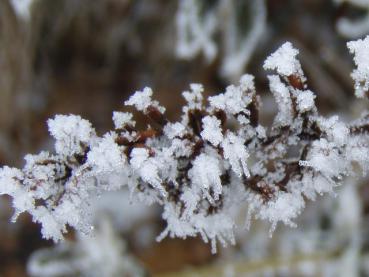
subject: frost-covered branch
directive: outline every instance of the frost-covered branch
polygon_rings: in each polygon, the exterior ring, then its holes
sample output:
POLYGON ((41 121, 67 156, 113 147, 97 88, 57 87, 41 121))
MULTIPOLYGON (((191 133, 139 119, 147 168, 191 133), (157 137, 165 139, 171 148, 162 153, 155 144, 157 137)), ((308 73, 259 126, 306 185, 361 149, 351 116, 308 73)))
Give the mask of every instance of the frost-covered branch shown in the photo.
MULTIPOLYGON (((132 113, 113 112, 115 129, 101 136, 97 135, 90 122, 76 115, 58 115, 48 121, 49 130, 55 141, 55 153, 43 152, 25 157, 26 163, 23 169, 4 167, 0 169, 0 194, 7 194, 13 197, 14 221, 20 213, 29 212, 35 222, 41 223, 43 237, 57 241, 62 239, 68 225, 83 233, 89 233, 93 230, 91 215, 91 199, 104 191, 115 191, 126 187, 130 190, 132 201, 139 201, 145 204, 159 203, 163 208, 162 218, 168 223, 158 240, 167 236, 183 238, 200 235, 206 243, 210 241, 215 252, 217 241, 224 245, 235 243, 233 232, 236 225, 235 213, 243 203, 248 203, 247 227, 253 218, 271 222, 271 232, 279 222, 295 227, 294 219, 304 210, 306 200, 314 200, 318 194, 332 193, 344 176, 356 174, 354 168, 359 166, 365 175, 369 166, 369 116, 365 115, 350 124, 343 123, 337 116, 327 118, 319 115, 314 102, 316 95, 307 88, 306 80, 300 63, 297 59, 298 51, 288 41, 266 59, 263 68, 277 72, 268 76, 270 89, 278 106, 278 112, 272 125, 268 128, 260 124, 258 118, 260 103, 251 75, 244 75, 238 84, 227 87, 225 92, 208 98, 206 104, 203 98, 203 87, 199 84, 192 84, 189 91, 182 92, 187 104, 183 107, 181 121, 171 122, 165 117, 165 108, 152 98, 153 93, 150 88, 138 91, 124 103, 128 106, 133 106, 147 117, 147 128, 143 130, 136 128, 132 113)), ((368 80, 366 54, 369 48, 369 38, 347 44, 355 56, 356 67, 353 76, 360 90, 358 96, 366 95, 368 80)))

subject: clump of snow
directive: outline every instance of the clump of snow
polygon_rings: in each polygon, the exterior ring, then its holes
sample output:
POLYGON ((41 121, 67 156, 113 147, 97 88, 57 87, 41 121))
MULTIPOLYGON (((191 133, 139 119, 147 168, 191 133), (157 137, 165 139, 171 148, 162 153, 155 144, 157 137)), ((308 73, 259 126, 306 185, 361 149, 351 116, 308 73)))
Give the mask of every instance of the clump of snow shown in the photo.
POLYGON ((249 111, 246 108, 253 99, 246 93, 254 92, 254 86, 253 77, 249 75, 245 75, 241 77, 240 85, 238 86, 231 85, 226 88, 226 92, 209 98, 209 102, 212 109, 217 109, 225 111, 230 114, 234 115, 238 114, 242 112, 249 115, 249 111))
POLYGON ((124 128, 127 125, 129 125, 133 127, 135 126, 135 121, 132 120, 133 116, 131 113, 125 112, 120 112, 114 111, 113 113, 113 117, 112 117, 114 124, 115 128, 118 129, 124 128))
POLYGON ((221 173, 220 162, 216 157, 210 155, 204 154, 200 154, 193 162, 193 168, 189 171, 189 175, 192 181, 193 185, 199 187, 203 192, 210 202, 213 202, 214 200, 218 200, 222 192, 222 186, 220 177, 221 173), (210 194, 210 188, 213 192, 213 198, 210 194))
POLYGON ((264 127, 260 125, 258 125, 255 129, 257 137, 261 139, 265 139, 266 137, 266 131, 264 127))
POLYGON ((180 212, 178 208, 171 204, 167 204, 164 208, 163 217, 167 222, 167 226, 163 232, 158 236, 157 240, 160 241, 167 236, 184 238, 194 236, 198 233, 200 233, 203 240, 206 242, 210 241, 212 249, 212 253, 216 254, 216 243, 218 239, 224 247, 228 244, 226 243, 235 244, 234 231, 234 222, 230 216, 222 213, 213 215, 209 215, 207 216, 202 213, 195 213, 188 217, 184 218, 180 217, 180 212))
POLYGON ((249 74, 246 74, 242 75, 239 82, 240 82, 240 88, 245 91, 255 91, 254 76, 253 76, 249 74))
POLYGON ((0 169, 0 189, 1 187, 0 193, 1 195, 6 194, 12 196, 14 200, 13 202, 13 206, 15 210, 14 217, 13 215, 13 220, 16 220, 17 216, 21 213, 28 210, 32 209, 34 205, 34 200, 31 194, 28 194, 27 190, 23 186, 21 183, 24 178, 23 172, 15 168, 12 168, 5 166, 0 169))
POLYGON ((341 146, 345 144, 347 142, 349 135, 349 130, 346 125, 342 122, 340 122, 338 116, 333 116, 327 119, 319 118, 318 123, 321 128, 321 129, 325 131, 327 135, 329 140, 333 141, 337 146, 341 146))
POLYGON ((221 127, 221 123, 219 119, 218 119, 214 116, 207 116, 202 119, 203 127, 203 129, 201 133, 201 135, 203 139, 208 141, 215 146, 219 145, 219 143, 223 140, 223 136, 221 127))
POLYGON ((63 239, 63 234, 61 233, 66 232, 66 228, 65 224, 60 224, 62 223, 57 222, 54 215, 49 212, 46 208, 41 206, 33 210, 32 214, 33 218, 34 221, 37 222, 41 223, 42 227, 41 231, 42 235, 43 238, 48 239, 52 239, 55 241, 59 241, 63 239))
POLYGON ((291 98, 290 93, 286 85, 281 81, 280 77, 276 75, 271 75, 273 76, 268 76, 270 89, 277 103, 278 107, 278 113, 275 119, 275 122, 280 125, 283 126, 291 125, 293 118, 292 102, 291 98))
POLYGON ((207 216, 200 214, 195 215, 191 220, 196 228, 201 234, 203 239, 206 243, 210 241, 211 245, 211 251, 214 255, 217 251, 216 242, 219 241, 224 248, 229 242, 231 245, 235 245, 234 231, 234 227, 235 223, 230 216, 226 214, 219 213, 213 215, 207 216))
POLYGON ((243 175, 246 177, 250 177, 250 173, 247 166, 247 160, 249 156, 243 140, 241 137, 237 136, 232 132, 228 132, 225 138, 222 143, 222 147, 224 151, 224 156, 230 163, 233 171, 240 177, 243 175))
POLYGON ((164 132, 166 136, 170 139, 175 139, 173 138, 177 137, 181 138, 186 132, 185 126, 182 124, 178 122, 174 123, 167 123, 164 127, 164 132))
POLYGON ((364 39, 360 39, 355 41, 347 42, 347 46, 350 52, 355 55, 353 59, 357 67, 358 68, 354 69, 351 75, 355 82, 355 95, 360 98, 364 97, 369 88, 369 35, 364 39))
POLYGON ((157 108, 161 113, 165 113, 165 108, 161 106, 160 106, 158 102, 153 100, 152 99, 153 92, 151 88, 147 87, 146 87, 141 91, 137 91, 128 99, 130 100, 125 101, 125 105, 129 106, 133 106, 139 111, 146 112, 147 108, 151 106, 157 108))
POLYGON ((126 159, 123 153, 123 149, 116 144, 115 140, 116 136, 113 134, 106 134, 88 154, 87 158, 88 158, 87 162, 92 166, 99 172, 103 172, 105 174, 112 171, 118 170, 123 168, 126 159))
POLYGON ((188 221, 180 219, 180 207, 177 206, 171 203, 169 203, 164 206, 164 210, 162 215, 163 219, 167 221, 167 226, 163 231, 157 238, 157 241, 160 241, 165 238, 169 234, 171 238, 176 237, 185 238, 188 236, 195 236, 196 232, 195 228, 188 221))
POLYGON ((267 58, 264 63, 264 69, 275 70, 279 73, 277 74, 287 77, 292 75, 303 76, 303 74, 300 62, 296 58, 299 52, 298 50, 294 48, 290 42, 286 42, 276 51, 267 58))
POLYGON ((187 102, 187 108, 192 110, 195 109, 200 109, 202 108, 203 96, 202 94, 204 90, 203 86, 201 84, 197 84, 193 83, 195 84, 190 84, 190 91, 184 91, 182 94, 183 96, 187 102))
POLYGON ((297 95, 296 99, 298 111, 301 113, 303 113, 312 110, 315 106, 314 100, 316 97, 312 91, 308 90, 303 90, 305 91, 297 91, 297 95))
POLYGON ((276 198, 275 201, 271 201, 259 211, 258 216, 262 219, 266 219, 272 222, 272 232, 275 228, 277 223, 280 221, 287 225, 295 227, 296 225, 292 220, 298 216, 301 212, 305 205, 305 202, 300 194, 288 193, 281 192, 276 198))
POLYGON ((350 149, 346 153, 347 160, 354 162, 358 165, 359 165, 362 171, 362 175, 365 176, 367 173, 369 169, 368 157, 369 157, 369 146, 365 136, 361 136, 357 137, 351 137, 351 138, 347 140, 347 149, 350 149))
POLYGON ((190 157, 192 153, 192 149, 190 141, 186 140, 183 141, 183 140, 176 138, 174 138, 171 142, 170 150, 176 158, 181 157, 190 157))
POLYGON ((346 174, 347 161, 343 159, 335 146, 337 146, 332 142, 330 142, 325 139, 321 139, 313 142, 312 148, 307 161, 300 161, 300 165, 305 166, 309 166, 313 168, 317 172, 318 172, 330 180, 332 180, 332 184, 334 184, 333 178, 341 179, 342 174, 346 174))
POLYGON ((156 160, 149 157, 149 151, 144 148, 134 148, 131 153, 130 163, 133 169, 138 172, 139 176, 141 177, 143 181, 147 182, 160 192, 166 198, 167 193, 161 184, 161 180, 159 176, 159 171, 158 166, 155 161, 156 160))
POLYGON ((82 146, 85 145, 89 145, 91 141, 95 135, 95 131, 92 127, 90 122, 76 115, 56 115, 54 119, 50 119, 47 121, 50 134, 56 139, 55 146, 56 153, 67 156, 71 156, 74 154, 81 154, 84 150, 82 146))

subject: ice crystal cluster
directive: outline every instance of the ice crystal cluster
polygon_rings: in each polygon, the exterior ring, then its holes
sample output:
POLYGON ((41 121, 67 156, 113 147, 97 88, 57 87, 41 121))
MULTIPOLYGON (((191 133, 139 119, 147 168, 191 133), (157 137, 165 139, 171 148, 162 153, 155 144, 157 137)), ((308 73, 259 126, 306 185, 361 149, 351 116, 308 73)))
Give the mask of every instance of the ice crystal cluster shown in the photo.
MULTIPOLYGON (((172 123, 165 117, 165 108, 152 98, 154 92, 149 88, 138 91, 124 103, 128 106, 133 106, 147 117, 147 129, 137 129, 132 113, 114 111, 113 118, 115 129, 101 136, 97 135, 90 122, 76 115, 58 115, 48 121, 49 130, 55 141, 55 153, 43 152, 37 155, 26 155, 24 169, 5 167, 0 169, 0 193, 12 196, 15 212, 14 221, 20 213, 27 212, 42 225, 43 238, 59 241, 70 226, 83 233, 92 233, 91 200, 104 191, 116 191, 128 187, 132 200, 148 205, 156 203, 162 206, 162 216, 168 225, 157 238, 201 236, 205 242, 210 242, 214 252, 218 241, 223 245, 235 243, 236 211, 246 203, 248 207, 246 227, 255 219, 270 222, 272 232, 279 222, 295 227, 294 219, 304 210, 306 200, 314 200, 318 195, 334 193, 334 189, 345 176, 357 174, 359 167, 364 175, 369 167, 369 115, 365 114, 354 122, 348 123, 342 122, 338 116, 324 117, 319 114, 315 105, 315 94, 308 89, 301 65, 297 58, 298 52, 288 41, 265 60, 264 69, 276 72, 268 77, 270 90, 278 106, 278 112, 271 127, 262 126, 258 119, 260 101, 251 75, 243 75, 238 84, 228 86, 224 92, 204 100, 202 84, 193 84, 183 94, 187 103, 183 108, 181 120, 172 123)), ((369 48, 369 38, 348 43, 357 66, 352 75, 355 80, 358 96, 365 96, 368 88, 367 59, 369 48)))

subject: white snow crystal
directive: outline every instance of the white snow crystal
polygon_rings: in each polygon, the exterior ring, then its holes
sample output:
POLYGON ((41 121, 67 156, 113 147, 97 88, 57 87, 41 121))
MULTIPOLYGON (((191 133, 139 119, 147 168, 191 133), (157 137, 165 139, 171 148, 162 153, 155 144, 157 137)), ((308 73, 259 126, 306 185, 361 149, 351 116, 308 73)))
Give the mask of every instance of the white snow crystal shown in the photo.
POLYGON ((203 130, 201 133, 201 135, 204 140, 208 140, 209 142, 215 146, 219 145, 219 143, 223 140, 223 136, 222 131, 220 126, 221 124, 220 120, 219 120, 214 116, 207 116, 202 119, 203 126, 203 130))
POLYGON ((240 177, 243 175, 249 178, 250 174, 247 165, 247 159, 249 155, 242 139, 238 136, 231 132, 229 132, 222 143, 222 147, 224 151, 224 156, 230 163, 233 171, 240 177))
POLYGON ((135 122, 132 119, 133 115, 131 113, 125 112, 120 112, 114 111, 113 114, 113 120, 115 128, 118 129, 122 128, 126 125, 128 125, 135 126, 135 122))
POLYGON ((260 125, 258 125, 255 129, 255 130, 257 134, 258 138, 263 139, 266 137, 266 131, 264 127, 260 125))
POLYGON ((161 184, 162 182, 159 176, 158 167, 149 157, 149 151, 144 148, 134 148, 131 153, 130 163, 133 169, 137 171, 142 180, 150 184, 156 189, 165 197, 167 196, 167 193, 161 184))
POLYGON ((125 156, 123 153, 123 149, 116 144, 115 140, 115 136, 112 134, 106 134, 97 145, 90 150, 87 157, 88 158, 87 162, 96 168, 97 171, 105 173, 111 172, 115 170, 123 169, 125 161, 125 156))
POLYGON ((170 149, 175 157, 189 157, 192 153, 192 146, 189 140, 185 140, 185 141, 175 138, 171 141, 171 145, 170 149))
POLYGON ((135 106, 135 108, 139 111, 145 112, 148 107, 152 106, 158 109, 161 113, 165 113, 165 108, 159 105, 158 101, 153 101, 151 98, 153 94, 152 88, 146 87, 141 91, 137 91, 128 99, 130 100, 125 101, 125 105, 130 106, 135 106))
POLYGON ((182 217, 185 218, 189 218, 194 215, 193 214, 198 204, 201 199, 200 194, 196 189, 197 188, 188 188, 187 190, 186 188, 181 196, 181 199, 184 203, 185 204, 185 208, 182 217))
POLYGON ((286 42, 265 60, 264 65, 263 64, 264 69, 276 70, 280 75, 287 77, 293 75, 304 76, 302 71, 300 62, 296 58, 299 52, 298 50, 294 48, 290 42, 286 42))
POLYGON ((240 88, 245 91, 249 90, 250 91, 255 91, 254 76, 249 74, 245 74, 241 76, 240 81, 240 88))
POLYGON ((220 177, 221 173, 220 164, 218 158, 203 153, 198 156, 193 162, 193 166, 189 173, 191 179, 193 184, 202 189, 203 192, 210 202, 213 202, 213 200, 218 200, 222 192, 222 186, 220 177), (214 197, 213 199, 209 193, 209 189, 213 189, 214 197))
POLYGON ((304 198, 298 193, 289 193, 281 192, 276 196, 275 200, 270 201, 264 205, 262 205, 256 215, 256 219, 257 218, 270 221, 272 223, 270 235, 275 229, 278 222, 283 222, 283 223, 292 227, 296 227, 296 224, 292 220, 297 217, 305 206, 304 198))
POLYGON ((349 135, 349 130, 346 125, 342 122, 340 122, 338 116, 333 116, 327 119, 319 118, 318 122, 321 129, 325 131, 328 136, 328 139, 332 141, 338 145, 336 146, 341 146, 346 143, 349 135))
POLYGON ((313 142, 312 147, 310 151, 309 158, 305 161, 300 161, 300 165, 313 167, 316 171, 321 173, 327 178, 332 178, 336 177, 341 178, 341 175, 346 172, 347 162, 344 158, 339 155, 338 151, 333 142, 329 142, 325 139, 321 139, 313 142))
POLYGON ((246 108, 252 99, 246 92, 253 92, 254 88, 253 77, 249 75, 242 76, 240 81, 240 85, 238 86, 231 85, 226 88, 226 92, 209 98, 209 102, 212 109, 217 109, 225 111, 230 114, 235 115, 241 112, 246 113, 244 114, 249 114, 249 112, 246 108))
POLYGON ((292 103, 289 90, 288 89, 285 84, 282 83, 279 76, 275 75, 271 75, 273 76, 268 76, 270 89, 277 103, 279 111, 275 119, 276 123, 277 123, 283 126, 290 125, 293 119, 292 103))
POLYGON ((19 170, 15 168, 12 168, 5 166, 0 169, 0 195, 6 194, 13 197, 13 206, 15 210, 12 221, 15 221, 19 214, 25 211, 32 210, 34 206, 34 200, 32 194, 28 192, 24 185, 20 183, 24 178, 23 173, 19 170))
POLYGON ((191 91, 184 91, 182 94, 185 99, 187 102, 188 109, 200 109, 202 108, 203 96, 202 94, 204 90, 203 86, 201 84, 197 84, 193 83, 194 84, 190 84, 190 87, 191 91))
POLYGON ((309 90, 302 91, 298 90, 296 93, 297 98, 296 96, 297 107, 300 113, 301 113, 312 110, 315 107, 314 100, 316 96, 309 90))
POLYGON ((167 226, 165 230, 157 237, 157 241, 162 241, 169 233, 170 237, 176 237, 185 238, 188 236, 195 236, 196 232, 194 228, 188 221, 184 220, 181 219, 179 215, 180 213, 180 207, 177 206, 171 203, 167 203, 164 207, 164 210, 162 215, 163 219, 165 219, 167 223, 167 226))
POLYGON ((95 135, 95 131, 92 127, 90 122, 76 115, 56 115, 54 119, 50 119, 47 121, 50 134, 56 139, 55 146, 56 153, 61 155, 70 156, 74 154, 80 154, 83 150, 81 144, 88 145, 92 139, 95 135))
POLYGON ((364 39, 360 39, 355 41, 347 42, 347 46, 349 49, 350 53, 354 54, 354 61, 357 67, 352 73, 351 75, 355 82, 355 95, 360 98, 364 97, 369 88, 369 35, 364 39))
POLYGON ((41 206, 33 210, 32 214, 33 218, 34 221, 37 222, 41 223, 42 227, 41 231, 43 238, 48 239, 53 239, 55 243, 63 239, 63 237, 62 232, 66 232, 66 229, 65 224, 61 224, 55 220, 55 218, 45 207, 41 206))
POLYGON ((14 192, 18 186, 20 186, 19 182, 24 179, 22 171, 16 168, 12 168, 7 166, 3 166, 5 167, 0 168, 0 194, 6 194, 13 195, 14 192))
POLYGON ((174 123, 167 123, 164 127, 164 132, 166 136, 170 139, 172 139, 176 137, 178 137, 180 138, 185 134, 186 130, 184 125, 178 122, 174 123))
POLYGON ((150 105, 152 100, 151 98, 153 94, 152 89, 148 87, 146 87, 142 90, 144 91, 137 91, 128 99, 130 100, 125 101, 125 105, 131 105, 136 107, 138 111, 143 111, 150 105))

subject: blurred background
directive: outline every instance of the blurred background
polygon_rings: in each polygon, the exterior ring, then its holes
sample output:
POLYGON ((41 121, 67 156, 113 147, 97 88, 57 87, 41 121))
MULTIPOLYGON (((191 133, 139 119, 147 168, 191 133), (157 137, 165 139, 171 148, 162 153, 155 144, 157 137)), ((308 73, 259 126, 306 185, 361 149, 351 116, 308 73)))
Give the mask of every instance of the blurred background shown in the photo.
MULTIPOLYGON (((267 125, 271 122, 276 112, 276 106, 268 90, 266 73, 262 68, 263 60, 287 39, 300 50, 299 58, 308 80, 309 89, 317 93, 317 107, 323 115, 337 114, 348 120, 357 117, 369 104, 353 97, 353 82, 350 77, 353 63, 346 47, 347 41, 366 36, 369 32, 369 0, 174 0, 0 0, 0 165, 22 166, 24 154, 52 149, 53 144, 48 135, 46 120, 56 114, 78 114, 92 122, 100 135, 114 127, 111 118, 113 110, 123 110, 123 103, 134 91, 150 86, 172 120, 178 119, 184 102, 180 93, 188 88, 190 83, 203 83, 208 96, 221 93, 229 83, 236 83, 243 72, 255 75, 257 92, 262 98, 262 122, 267 125)), ((346 181, 350 185, 337 188, 337 197, 325 196, 308 205, 294 230, 280 225, 270 239, 267 225, 256 221, 248 232, 239 227, 237 231, 237 246, 220 249, 218 255, 211 255, 209 247, 199 239, 166 239, 160 243, 155 242, 155 238, 165 226, 160 217, 160 208, 129 204, 127 192, 103 195, 93 207, 96 217, 96 236, 89 238, 70 232, 65 243, 56 246, 40 238, 40 227, 26 215, 22 215, 14 225, 9 222, 12 213, 9 198, 0 197, 0 276, 254 276, 369 276, 369 242, 368 237, 369 187, 367 178, 346 181)))

